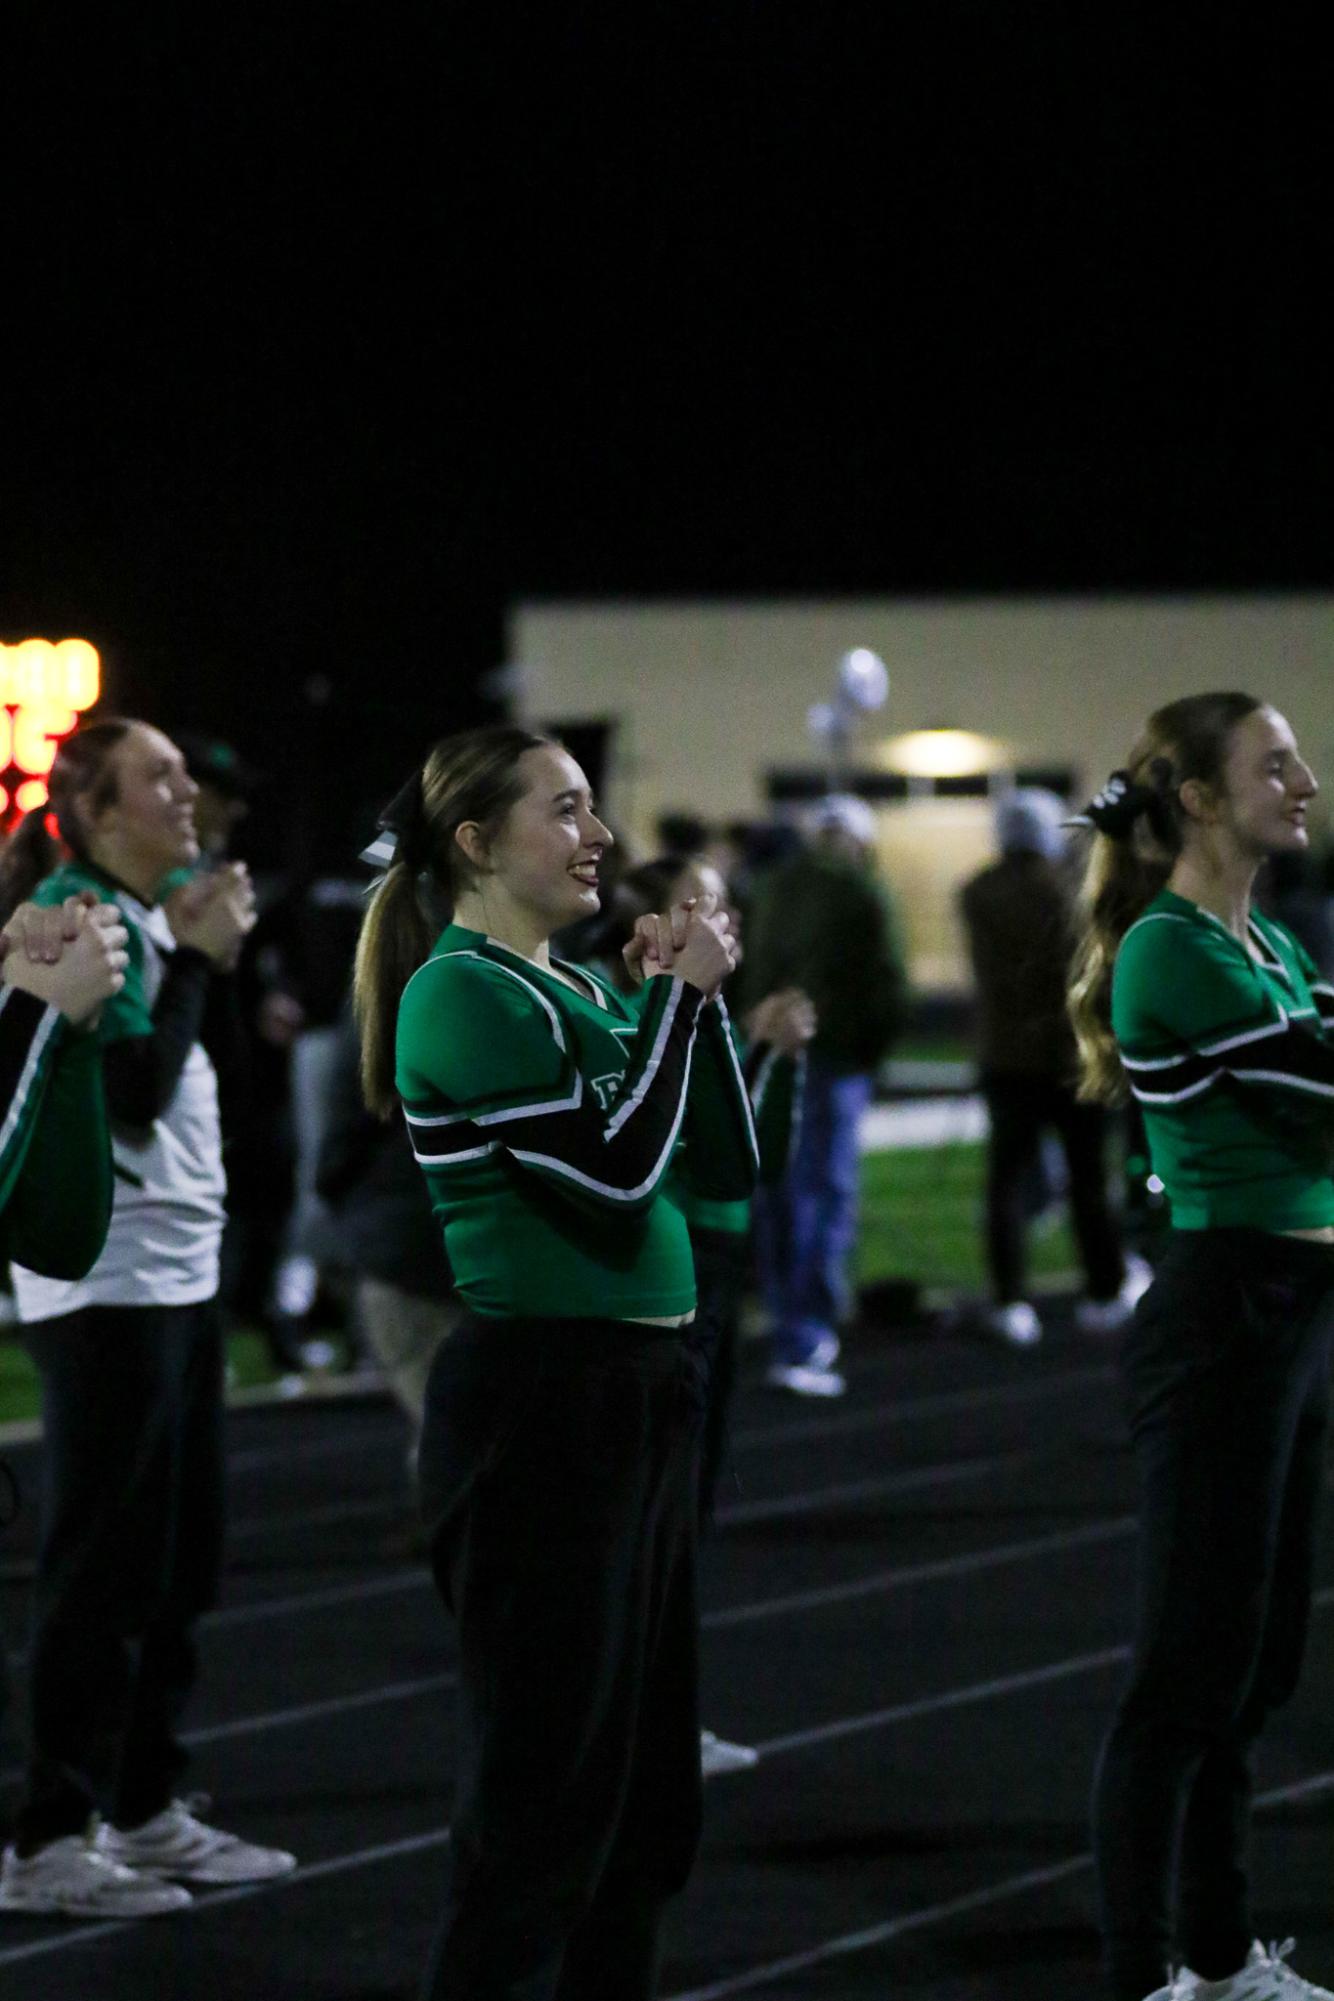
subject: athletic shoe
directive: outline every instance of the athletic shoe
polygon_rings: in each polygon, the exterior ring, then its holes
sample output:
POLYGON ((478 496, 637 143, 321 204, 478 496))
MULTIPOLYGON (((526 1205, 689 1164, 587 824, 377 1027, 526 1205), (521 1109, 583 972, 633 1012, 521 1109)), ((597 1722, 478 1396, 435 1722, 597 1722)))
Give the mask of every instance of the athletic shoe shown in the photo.
POLYGON ((1334 2001, 1334 1991, 1305 1980, 1285 1963, 1296 1942, 1290 1938, 1280 1946, 1271 1944, 1267 1949, 1258 1940, 1253 1943, 1246 1965, 1235 1974, 1221 1981, 1206 1981, 1186 1967, 1182 1968, 1170 1993, 1171 2001, 1334 2001))
POLYGON ((753 1768, 759 1761, 759 1752, 751 1747, 719 1738, 713 1731, 702 1730, 700 1734, 701 1775, 706 1778, 753 1768))
POLYGON ((128 1918, 162 1915, 189 1907, 192 1901, 188 1889, 139 1872, 114 1860, 101 1845, 100 1831, 57 1838, 26 1857, 20 1857, 12 1846, 6 1849, 0 1867, 0 1911, 83 1917, 128 1918))
POLYGON ((296 1857, 286 1851, 256 1845, 206 1824, 191 1811, 191 1803, 178 1800, 140 1827, 127 1831, 104 1824, 99 1837, 103 1852, 114 1861, 156 1876, 202 1885, 228 1885, 264 1881, 285 1876, 296 1868, 296 1857))
POLYGON ((1093 1335, 1105 1335, 1117 1333, 1128 1324, 1137 1302, 1153 1281, 1153 1269, 1141 1258, 1132 1254, 1125 1259, 1125 1275, 1118 1293, 1109 1300, 1082 1299, 1076 1306, 1074 1316, 1076 1326, 1080 1332, 1093 1335))
POLYGON ((1029 1302, 1020 1300, 992 1307, 983 1318, 985 1329, 1010 1345, 1023 1348, 1035 1344, 1042 1339, 1042 1325, 1034 1308, 1029 1302))
POLYGON ((803 1365, 826 1371, 831 1371, 841 1355, 841 1343, 838 1335, 831 1330, 819 1336, 812 1348, 803 1358, 803 1365))
POLYGON ((790 1364, 774 1363, 766 1371, 764 1380, 768 1386, 784 1389, 800 1396, 829 1398, 842 1396, 846 1390, 846 1379, 837 1371, 808 1364, 790 1364))

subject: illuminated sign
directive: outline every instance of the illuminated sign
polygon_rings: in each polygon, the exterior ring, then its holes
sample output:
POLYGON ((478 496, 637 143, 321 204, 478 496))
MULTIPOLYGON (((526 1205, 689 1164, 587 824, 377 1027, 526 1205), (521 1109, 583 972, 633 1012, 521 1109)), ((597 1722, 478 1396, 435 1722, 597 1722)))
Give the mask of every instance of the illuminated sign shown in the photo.
POLYGON ((95 705, 100 693, 100 660, 96 649, 85 640, 71 639, 55 642, 31 639, 14 644, 0 643, 0 789, 0 814, 12 807, 23 813, 44 805, 47 797, 46 777, 54 761, 59 742, 75 728, 80 713, 95 705))

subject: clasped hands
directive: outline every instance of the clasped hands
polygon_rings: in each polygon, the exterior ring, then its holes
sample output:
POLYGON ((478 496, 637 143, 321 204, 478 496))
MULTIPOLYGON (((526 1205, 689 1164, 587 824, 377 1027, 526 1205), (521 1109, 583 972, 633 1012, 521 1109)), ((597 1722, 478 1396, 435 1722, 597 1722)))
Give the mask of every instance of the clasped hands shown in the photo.
POLYGON ((245 937, 255 924, 255 897, 248 871, 242 863, 233 862, 194 876, 171 892, 162 903, 176 943, 203 952, 220 971, 234 971, 245 937))
POLYGON ((83 891, 52 907, 28 902, 20 904, 0 933, 0 980, 52 1006, 77 1025, 92 1027, 104 1002, 123 987, 128 957, 128 933, 118 906, 100 901, 92 891, 83 891))
POLYGON ((741 960, 741 944, 733 930, 731 917, 711 892, 685 900, 666 913, 641 915, 621 956, 635 984, 665 973, 680 978, 702 990, 709 1001, 716 997, 724 980, 741 960))

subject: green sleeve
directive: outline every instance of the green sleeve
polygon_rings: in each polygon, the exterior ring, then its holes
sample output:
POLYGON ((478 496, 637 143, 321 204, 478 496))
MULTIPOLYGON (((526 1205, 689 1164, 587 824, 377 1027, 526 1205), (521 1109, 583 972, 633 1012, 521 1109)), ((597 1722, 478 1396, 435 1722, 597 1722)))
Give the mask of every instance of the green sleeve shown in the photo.
POLYGON ((1142 918, 1125 936, 1115 963, 1112 992, 1112 1026, 1125 1055, 1149 1055, 1184 1044, 1193 1049, 1211 1051, 1218 1041, 1279 1025, 1278 1010, 1252 961, 1224 929, 1167 913, 1142 918))
POLYGON ((64 1024, 58 1012, 33 996, 14 987, 0 985, 0 1212, 7 1210, 21 1176, 40 1118, 64 1024))
POLYGON ((760 1162, 756 1133, 733 1026, 721 998, 702 1010, 689 1086, 681 1171, 693 1193, 711 1200, 743 1200, 755 1189, 760 1162))
POLYGON ((479 957, 445 954, 417 971, 405 992, 397 1027, 397 1078, 416 1157, 429 1173, 443 1176, 498 1154, 578 1207, 633 1214, 655 1200, 669 1167, 686 1108, 686 1085, 702 995, 680 979, 659 975, 648 982, 626 1070, 609 1105, 602 1106, 578 1066, 576 1037, 556 1006, 529 981, 479 957))
POLYGON ((4 1220, 7 1251, 17 1262, 50 1278, 73 1280, 85 1276, 96 1261, 107 1239, 113 1196, 111 1153, 97 1034, 66 1030, 52 1064, 41 1108, 4 1220))
POLYGON ((1312 1007, 1299 1015, 1281 1002, 1246 949, 1222 927, 1167 913, 1150 913, 1127 932, 1113 971, 1112 1024, 1131 1091, 1144 1106, 1182 1106, 1222 1084, 1239 1086, 1271 1104, 1287 1101, 1281 1116, 1286 1129, 1296 1100, 1301 1106, 1299 1123, 1329 1130, 1334 1118, 1334 1047, 1324 1038, 1312 1007))
POLYGON ((485 965, 458 967, 444 960, 426 962, 405 988, 396 1030, 397 1088, 409 1107, 438 1092, 459 1112, 484 1115, 548 1101, 571 1090, 574 1073, 573 1058, 559 1040, 560 1024, 553 1008, 546 1016, 527 986, 485 965))
POLYGON ((745 1065, 759 1149, 759 1179, 762 1185, 772 1186, 781 1181, 787 1167, 798 1126, 800 1101, 806 1061, 804 1051, 795 1056, 787 1055, 764 1043, 749 1051, 745 1065))
MULTIPOLYGON (((128 959, 123 987, 105 1002, 101 1011, 97 1038, 103 1045, 126 1038, 152 1034, 154 1025, 146 997, 144 973, 145 953, 144 943, 138 924, 123 917, 128 936, 128 959)), ((120 907, 114 894, 98 879, 58 872, 42 881, 34 891, 32 900, 40 905, 55 906, 74 890, 93 889, 101 902, 120 907)))

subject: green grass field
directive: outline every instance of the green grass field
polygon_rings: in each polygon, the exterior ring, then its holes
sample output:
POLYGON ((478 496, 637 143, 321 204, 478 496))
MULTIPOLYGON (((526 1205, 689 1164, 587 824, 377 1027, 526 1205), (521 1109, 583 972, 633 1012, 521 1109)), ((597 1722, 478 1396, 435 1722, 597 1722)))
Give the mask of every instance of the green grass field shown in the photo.
MULTIPOLYGON (((981 1240, 983 1148, 975 1142, 929 1148, 892 1150, 867 1156, 863 1164, 863 1219, 857 1270, 861 1282, 892 1278, 914 1279, 926 1286, 981 1291, 985 1283, 981 1240)), ((17 1338, 0 1338, 0 1423, 35 1416, 38 1402, 35 1372, 17 1338)), ((244 1388, 273 1380, 276 1372, 261 1335, 243 1327, 230 1336, 229 1359, 233 1385, 244 1388)), ((1076 1258, 1065 1223, 1046 1235, 1034 1233, 1030 1257, 1035 1274, 1068 1271, 1076 1258)))
MULTIPOLYGON (((895 1149, 867 1156, 863 1163, 863 1213, 857 1270, 862 1283, 893 1277, 912 1278, 927 1286, 981 1291, 986 1286, 982 1239, 984 1148, 976 1142, 915 1149, 895 1149)), ((1031 1235, 1030 1266, 1037 1275, 1069 1271, 1078 1260, 1064 1219, 1057 1228, 1031 1235)))

